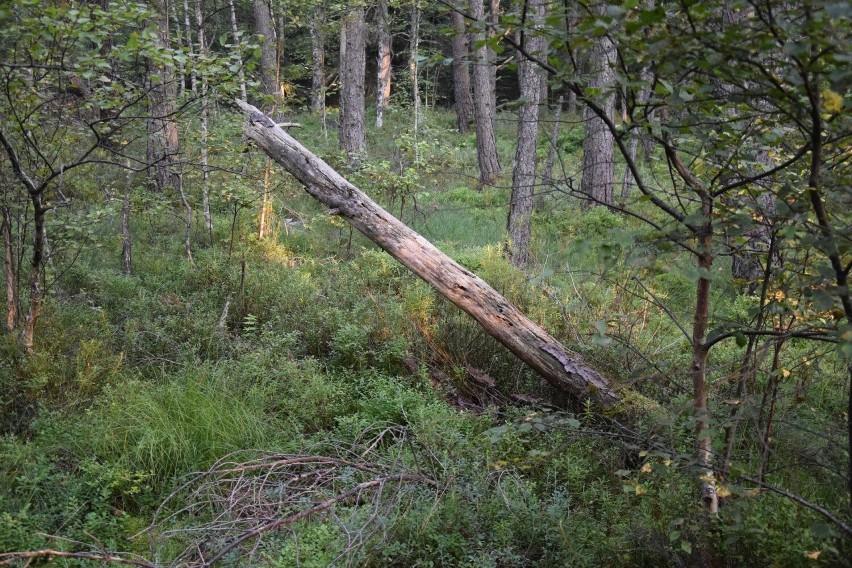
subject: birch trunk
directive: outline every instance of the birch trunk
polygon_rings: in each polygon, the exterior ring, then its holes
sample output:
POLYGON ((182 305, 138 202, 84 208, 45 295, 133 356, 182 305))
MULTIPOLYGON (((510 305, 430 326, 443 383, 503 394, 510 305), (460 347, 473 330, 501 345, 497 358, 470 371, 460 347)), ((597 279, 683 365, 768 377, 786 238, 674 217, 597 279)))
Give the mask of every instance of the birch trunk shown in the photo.
POLYGON ((310 26, 310 32, 312 51, 312 74, 311 107, 312 111, 324 118, 326 110, 325 99, 325 86, 326 82, 325 73, 325 34, 322 27, 325 16, 325 8, 322 6, 315 6, 312 11, 310 26))
MULTIPOLYGON (((201 79, 201 103, 200 134, 202 206, 206 229, 209 241, 212 245, 213 233, 213 227, 208 182, 209 173, 208 160, 208 129, 209 107, 208 80, 206 75, 202 70, 201 79)), ((207 54, 207 49, 202 11, 201 0, 196 0, 195 9, 198 31, 199 55, 204 58, 207 54)))
MULTIPOLYGON (((240 39, 234 2, 234 0, 228 0, 230 15, 232 34, 233 39, 236 45, 240 43, 240 39)), ((242 65, 240 66, 239 73, 240 91, 242 100, 247 100, 247 93, 245 75, 242 65)))

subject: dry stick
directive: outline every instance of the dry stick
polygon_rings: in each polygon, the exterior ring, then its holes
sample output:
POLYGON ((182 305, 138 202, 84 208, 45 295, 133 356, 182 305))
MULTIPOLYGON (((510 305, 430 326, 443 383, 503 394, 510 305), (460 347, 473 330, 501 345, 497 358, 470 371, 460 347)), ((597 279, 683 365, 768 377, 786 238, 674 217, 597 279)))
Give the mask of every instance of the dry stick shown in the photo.
POLYGON ((530 320, 483 280, 457 263, 424 238, 382 208, 318 157, 305 148, 255 107, 242 101, 236 102, 246 113, 245 134, 302 183, 309 194, 333 210, 366 236, 473 318, 491 335, 536 371, 554 387, 567 392, 577 399, 589 399, 604 407, 613 407, 621 398, 606 378, 586 364, 580 356, 568 350, 542 328, 530 320))
POLYGON ((114 555, 113 553, 84 553, 80 552, 76 553, 49 549, 43 549, 34 551, 18 552, 0 553, 0 559, 0 565, 9 565, 16 560, 25 559, 32 559, 42 557, 54 557, 96 560, 103 562, 110 562, 147 568, 156 568, 155 564, 142 560, 135 560, 114 555))
POLYGON ((394 474, 363 482, 350 489, 314 506, 287 517, 273 521, 245 532, 235 540, 230 543, 202 565, 205 568, 214 564, 229 552, 247 540, 258 536, 266 532, 290 525, 302 519, 327 509, 339 502, 343 501, 367 489, 377 486, 381 486, 390 481, 415 481, 434 486, 438 486, 434 481, 417 474, 394 474))

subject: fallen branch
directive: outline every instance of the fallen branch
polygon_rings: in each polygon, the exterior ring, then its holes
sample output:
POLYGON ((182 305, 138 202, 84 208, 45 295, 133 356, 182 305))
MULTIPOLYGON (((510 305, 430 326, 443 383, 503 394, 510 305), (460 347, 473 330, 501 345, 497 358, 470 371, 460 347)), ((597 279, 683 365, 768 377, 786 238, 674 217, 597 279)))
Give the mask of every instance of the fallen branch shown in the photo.
POLYGON ((42 550, 21 552, 0 553, 0 565, 9 565, 16 560, 40 558, 41 557, 49 557, 70 558, 92 560, 135 566, 146 568, 156 568, 156 565, 144 560, 137 560, 116 555, 116 553, 98 552, 93 553, 79 552, 70 552, 47 549, 42 550))
POLYGON ((571 352, 539 326, 531 321, 486 282, 451 259, 423 237, 390 214, 319 158, 304 147, 255 107, 239 100, 237 104, 246 112, 245 134, 274 160, 303 184, 310 195, 337 212, 354 227, 430 285, 438 292, 471 316, 492 336, 537 372, 552 385, 580 400, 589 399, 604 407, 611 407, 619 401, 619 397, 606 378, 586 364, 579 355, 571 352))

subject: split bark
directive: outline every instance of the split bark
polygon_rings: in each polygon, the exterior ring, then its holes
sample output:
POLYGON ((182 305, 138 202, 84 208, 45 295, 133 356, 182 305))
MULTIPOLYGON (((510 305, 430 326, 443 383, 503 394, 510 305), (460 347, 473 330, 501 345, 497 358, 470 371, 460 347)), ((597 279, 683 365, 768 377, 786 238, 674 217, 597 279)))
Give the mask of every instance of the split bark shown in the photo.
POLYGON ((531 321, 484 281, 451 259, 420 235, 391 215, 319 158, 305 148, 256 108, 242 101, 236 101, 246 113, 245 134, 303 184, 310 195, 334 210, 353 226, 473 318, 491 335, 536 371, 553 386, 567 392, 577 399, 589 399, 604 407, 610 407, 619 402, 619 396, 606 378, 585 364, 579 356, 569 351, 539 326, 531 321))
POLYGON ((377 31, 378 39, 378 62, 376 108, 376 128, 383 128, 383 112, 389 107, 391 88, 391 55, 392 39, 389 25, 388 0, 379 0, 377 7, 378 13, 377 31))

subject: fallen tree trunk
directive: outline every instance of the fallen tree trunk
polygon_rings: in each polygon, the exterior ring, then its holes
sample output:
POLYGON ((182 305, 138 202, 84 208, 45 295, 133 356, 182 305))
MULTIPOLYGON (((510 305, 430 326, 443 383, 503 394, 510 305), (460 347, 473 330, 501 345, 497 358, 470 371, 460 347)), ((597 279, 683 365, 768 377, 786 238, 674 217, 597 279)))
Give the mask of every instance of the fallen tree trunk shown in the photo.
POLYGON ((492 336, 537 372, 553 386, 568 393, 579 400, 588 399, 604 407, 610 407, 619 401, 619 397, 606 378, 585 364, 579 356, 569 351, 543 329, 531 321, 483 280, 463 267, 443 253, 423 237, 386 211, 322 160, 305 148, 255 107, 242 101, 236 102, 246 113, 245 134, 274 160, 303 184, 310 195, 332 209, 372 241, 433 287, 442 295, 471 316, 492 336))

